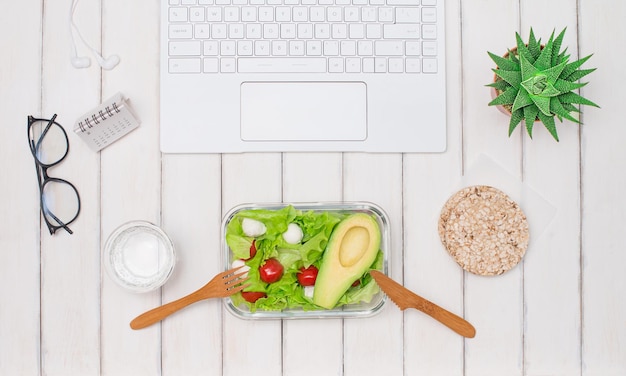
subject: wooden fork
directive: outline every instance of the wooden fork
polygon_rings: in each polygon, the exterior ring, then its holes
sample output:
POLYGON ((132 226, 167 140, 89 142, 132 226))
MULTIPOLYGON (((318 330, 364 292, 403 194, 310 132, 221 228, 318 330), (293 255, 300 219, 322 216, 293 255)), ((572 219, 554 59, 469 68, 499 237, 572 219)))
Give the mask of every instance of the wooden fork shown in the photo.
POLYGON ((244 276, 248 271, 237 272, 242 267, 234 268, 218 274, 205 285, 196 291, 179 299, 146 312, 140 315, 131 321, 130 326, 133 329, 141 329, 151 325, 165 318, 171 314, 189 305, 204 299, 213 298, 221 298, 230 296, 246 288, 250 284, 242 284, 248 279, 244 276))

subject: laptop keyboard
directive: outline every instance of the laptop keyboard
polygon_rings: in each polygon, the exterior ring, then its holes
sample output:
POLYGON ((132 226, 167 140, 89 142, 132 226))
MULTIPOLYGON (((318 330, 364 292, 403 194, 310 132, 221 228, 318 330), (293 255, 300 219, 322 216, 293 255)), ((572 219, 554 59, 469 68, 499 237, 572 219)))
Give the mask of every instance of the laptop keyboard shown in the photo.
POLYGON ((176 73, 372 73, 436 74, 438 49, 437 16, 436 2, 441 0, 168 0, 168 72, 176 73))

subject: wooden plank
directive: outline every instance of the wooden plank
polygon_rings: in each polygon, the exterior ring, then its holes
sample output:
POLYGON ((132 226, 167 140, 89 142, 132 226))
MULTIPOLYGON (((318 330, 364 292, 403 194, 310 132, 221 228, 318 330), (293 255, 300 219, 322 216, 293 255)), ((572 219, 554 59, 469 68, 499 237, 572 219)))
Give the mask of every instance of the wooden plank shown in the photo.
MULTIPOLYGON (((457 314, 463 316, 463 272, 447 253, 440 242, 437 229, 439 214, 444 203, 458 187, 462 169, 461 131, 462 119, 462 66, 449 64, 447 70, 447 152, 440 154, 426 155, 408 154, 404 157, 403 176, 403 195, 404 261, 403 266, 404 286, 457 314)), ((464 359, 464 342, 461 337, 422 313, 407 311, 404 316, 404 366, 406 375, 458 375, 463 373, 464 359)), ((446 1, 446 55, 450 61, 461 61, 461 36, 460 1, 446 1)))
MULTIPOLYGON (((175 244, 177 255, 177 263, 174 274, 165 286, 163 292, 163 302, 169 302, 188 294, 204 285, 217 273, 222 271, 220 240, 221 212, 221 157, 216 155, 165 154, 163 160, 163 227, 175 244)), ((201 375, 208 374, 217 375, 221 373, 222 349, 222 303, 220 299, 199 302, 173 315, 162 323, 162 332, 163 374, 201 375)))
MULTIPOLYGON (((130 134, 101 152, 102 166, 101 210, 102 216, 101 229, 102 245, 115 228, 130 220, 145 220, 160 225, 161 206, 161 162, 159 146, 158 117, 158 65, 153 63, 157 60, 160 5, 156 2, 148 4, 116 0, 103 2, 103 57, 118 54, 122 61, 114 70, 103 72, 103 100, 120 91, 128 97, 142 124, 130 134)), ((161 303, 160 291, 138 294, 127 291, 116 285, 106 274, 102 280, 101 323, 102 375, 132 374, 137 375, 152 375, 161 373, 161 362, 160 329, 159 325, 138 331, 129 329, 129 321, 137 315, 161 303)))
MULTIPOLYGON (((464 105, 463 132, 464 168, 468 168, 480 154, 485 153, 499 162, 511 175, 521 179, 521 145, 519 128, 511 138, 507 138, 509 118, 487 105, 490 100, 489 89, 483 86, 492 80, 494 74, 489 70, 494 66, 486 51, 498 53, 514 46, 514 32, 519 28, 519 2, 515 0, 488 0, 477 6, 468 2, 462 2, 463 28, 462 32, 463 52, 463 97, 464 105)), ((521 375, 523 371, 523 301, 522 288, 523 278, 522 267, 519 266, 503 275, 491 279, 465 273, 465 307, 466 317, 477 329, 477 337, 466 343, 465 375, 521 375)))
POLYGON ((40 116, 42 46, 42 9, 40 1, 5 3, 3 10, 6 15, 29 14, 29 27, 25 28, 21 17, 4 17, 0 25, 0 31, 6 36, 12 35, 19 29, 19 38, 5 37, 0 39, 3 56, 0 61, 0 101, 3 105, 3 142, 0 148, 0 169, 8 176, 0 186, 0 208, 4 214, 0 218, 4 234, 0 238, 0 298, 2 305, 0 309, 0 374, 17 375, 40 375, 40 235, 40 226, 39 194, 34 166, 26 135, 27 115, 40 116))
MULTIPOLYGON (((252 367, 262 375, 280 375, 282 371, 282 358, 280 349, 282 344, 281 322, 277 320, 243 320, 224 310, 223 325, 223 375, 243 375, 249 373, 252 367)), ((280 154, 274 153, 250 153, 241 154, 224 155, 222 165, 222 211, 223 215, 235 206, 246 203, 281 202, 282 172, 282 158, 280 154)))
MULTIPOLYGON (((320 320, 292 321, 286 319, 283 323, 283 375, 327 375, 340 374, 343 364, 342 329, 342 320, 338 319, 320 320), (316 359, 324 361, 311 361, 316 359)), ((342 200, 342 155, 337 153, 289 153, 283 155, 283 200, 288 203, 299 202, 337 202, 342 200)))
MULTIPOLYGON (((59 7, 45 1, 43 75, 43 116, 48 117, 57 112, 57 121, 65 127, 70 143, 70 151, 63 163, 50 170, 50 175, 66 179, 76 186, 81 197, 81 212, 79 218, 69 226, 75 234, 70 235, 61 230, 51 237, 44 223, 42 227, 41 314, 42 367, 45 374, 72 374, 97 375, 100 371, 100 230, 99 226, 100 210, 99 194, 100 190, 100 155, 92 151, 73 131, 74 122, 81 115, 100 103, 100 73, 96 68, 77 70, 69 63, 71 46, 67 38, 57 38, 66 33, 69 20, 68 7, 59 7)), ((86 39, 96 41, 100 40, 100 5, 95 3, 84 3, 77 9, 76 22, 86 39)), ((79 47, 80 53, 88 53, 85 49, 79 47)))
MULTIPOLYGON (((531 234, 531 243, 524 262, 524 369, 527 374, 573 375, 580 374, 580 335, 581 325, 579 285, 580 271, 580 157, 578 125, 567 121, 563 124, 557 123, 560 142, 556 143, 541 123, 536 123, 533 132, 533 140, 524 135, 524 181, 554 206, 559 208, 549 227, 543 234, 531 234)), ((563 45, 572 56, 571 61, 575 60, 577 55, 577 5, 575 0, 544 1, 536 0, 521 1, 521 35, 526 40, 532 26, 536 36, 546 42, 554 29, 558 33, 566 26, 567 30, 563 45), (559 14, 559 21, 555 24, 554 14, 559 14)), ((533 221, 532 208, 528 208, 529 221, 533 221)))
POLYGON ((623 238, 626 207, 624 196, 626 177, 623 172, 626 168, 626 151, 622 145, 626 132, 623 120, 620 116, 624 107, 624 96, 619 89, 622 82, 623 60, 624 53, 615 47, 624 45, 626 37, 621 31, 621 17, 613 15, 626 15, 626 3, 614 2, 602 6, 590 1, 580 1, 579 22, 584 32, 579 35, 579 55, 594 54, 588 63, 589 67, 598 67, 597 71, 586 77, 590 84, 581 89, 581 94, 599 104, 602 109, 583 107, 582 146, 582 217, 582 337, 583 341, 582 356, 583 375, 626 375, 626 338, 626 304, 624 297, 626 278, 623 267, 626 262, 623 238))
MULTIPOLYGON (((390 242, 389 265, 392 278, 402 281, 402 154, 375 154, 351 153, 344 155, 344 200, 349 201, 370 201, 382 207, 390 217, 390 242)), ((394 375, 403 373, 403 337, 402 312, 390 302, 377 316, 361 320, 344 320, 344 375, 380 374, 394 375)))

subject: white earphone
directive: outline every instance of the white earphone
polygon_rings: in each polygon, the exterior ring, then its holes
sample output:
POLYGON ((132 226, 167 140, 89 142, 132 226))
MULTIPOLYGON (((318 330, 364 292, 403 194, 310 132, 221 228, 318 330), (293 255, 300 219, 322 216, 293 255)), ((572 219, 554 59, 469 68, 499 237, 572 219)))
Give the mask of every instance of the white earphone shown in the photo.
POLYGON ((119 64, 120 60, 119 56, 115 55, 112 55, 107 58, 102 57, 96 50, 87 43, 78 29, 74 21, 74 14, 79 1, 80 0, 73 0, 70 11, 70 34, 72 46, 72 51, 71 62, 72 66, 78 69, 90 67, 91 61, 88 56, 78 56, 75 38, 74 37, 74 31, 82 42, 93 54, 96 60, 101 67, 106 70, 110 70, 119 64))

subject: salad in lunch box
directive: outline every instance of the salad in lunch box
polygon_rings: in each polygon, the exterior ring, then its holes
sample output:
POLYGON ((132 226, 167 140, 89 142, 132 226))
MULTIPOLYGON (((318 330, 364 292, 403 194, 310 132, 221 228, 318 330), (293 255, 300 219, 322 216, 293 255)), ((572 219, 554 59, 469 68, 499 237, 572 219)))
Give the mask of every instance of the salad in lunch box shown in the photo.
POLYGON ((335 211, 299 210, 290 205, 277 210, 265 209, 249 209, 236 212, 226 226, 225 240, 231 252, 232 267, 246 265, 249 287, 231 297, 234 306, 247 305, 252 313, 257 310, 278 311, 288 309, 316 310, 333 308, 344 305, 370 301, 379 291, 378 286, 369 274, 370 269, 383 269, 384 256, 380 248, 381 232, 376 217, 364 212, 347 213, 335 211))

